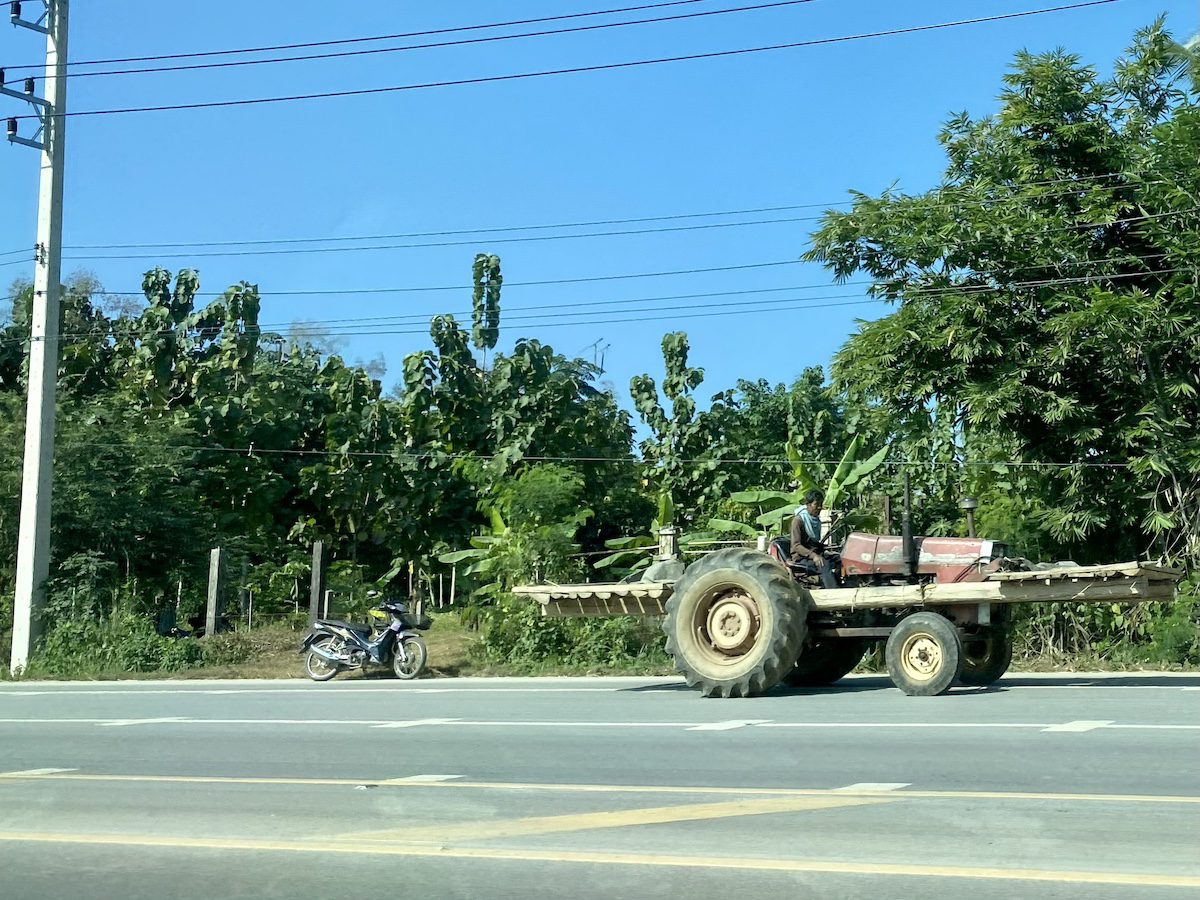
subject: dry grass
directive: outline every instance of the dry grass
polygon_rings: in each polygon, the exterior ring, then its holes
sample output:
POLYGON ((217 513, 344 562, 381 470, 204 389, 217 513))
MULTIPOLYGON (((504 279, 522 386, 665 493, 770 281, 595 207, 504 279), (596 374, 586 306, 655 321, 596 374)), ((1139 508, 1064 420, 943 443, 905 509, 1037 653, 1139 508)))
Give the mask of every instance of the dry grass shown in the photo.
MULTIPOLYGON (((275 679, 303 677, 303 656, 298 652, 307 629, 292 629, 278 624, 243 632, 217 635, 213 640, 214 646, 206 655, 219 658, 227 645, 229 661, 187 670, 166 677, 185 679, 275 679), (245 659, 236 659, 245 653, 245 659)), ((428 676, 441 677, 488 674, 472 664, 469 648, 476 638, 459 623, 457 613, 446 612, 432 616, 432 628, 423 635, 428 651, 428 676)), ((372 667, 364 671, 345 673, 339 678, 390 677, 390 671, 380 667, 372 667)))

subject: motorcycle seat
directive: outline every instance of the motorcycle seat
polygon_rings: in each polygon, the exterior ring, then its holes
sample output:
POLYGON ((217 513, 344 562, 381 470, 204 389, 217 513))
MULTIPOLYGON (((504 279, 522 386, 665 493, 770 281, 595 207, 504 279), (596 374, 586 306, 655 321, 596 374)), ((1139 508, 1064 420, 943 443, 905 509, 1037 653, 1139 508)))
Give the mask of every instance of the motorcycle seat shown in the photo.
POLYGON ((360 623, 352 623, 341 620, 321 620, 330 625, 342 627, 355 633, 365 636, 369 636, 372 631, 372 626, 360 623))

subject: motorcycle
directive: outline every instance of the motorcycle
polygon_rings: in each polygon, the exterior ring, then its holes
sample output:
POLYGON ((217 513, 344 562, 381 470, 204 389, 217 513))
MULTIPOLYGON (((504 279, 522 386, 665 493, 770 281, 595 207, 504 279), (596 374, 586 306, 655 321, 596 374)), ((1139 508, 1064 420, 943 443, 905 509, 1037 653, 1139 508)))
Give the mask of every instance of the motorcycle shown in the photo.
POLYGON ((304 640, 300 652, 306 654, 304 666, 306 675, 314 681, 323 682, 333 679, 339 672, 362 668, 369 664, 391 665, 396 677, 405 680, 415 679, 425 670, 427 656, 426 647, 418 632, 429 629, 431 623, 426 615, 412 616, 403 602, 396 600, 385 600, 370 613, 377 621, 371 625, 355 624, 337 620, 318 620, 304 640), (391 619, 386 626, 382 622, 391 619))

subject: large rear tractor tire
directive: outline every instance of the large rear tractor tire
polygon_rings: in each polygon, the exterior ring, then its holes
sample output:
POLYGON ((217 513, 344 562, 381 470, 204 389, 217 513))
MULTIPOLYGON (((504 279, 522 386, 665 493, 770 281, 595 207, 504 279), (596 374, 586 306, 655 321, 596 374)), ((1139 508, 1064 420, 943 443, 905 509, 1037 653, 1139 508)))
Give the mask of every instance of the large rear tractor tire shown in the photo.
POLYGON ((888 672, 894 684, 909 696, 933 696, 942 694, 958 681, 963 665, 962 643, 956 628, 948 619, 937 613, 922 611, 906 616, 893 629, 886 643, 886 659, 888 672))
POLYGON ((960 682, 965 685, 976 686, 988 686, 1000 679, 1006 672, 1011 664, 1013 652, 1012 635, 1006 628, 993 628, 976 635, 967 635, 963 640, 963 667, 960 677, 960 682))
POLYGON ((849 638, 827 638, 809 641, 802 650, 794 668, 785 678, 786 683, 793 687, 817 687, 832 684, 842 678, 855 668, 865 655, 869 645, 865 640, 849 638))
POLYGON ((764 553, 733 547, 704 556, 685 570, 667 603, 664 624, 667 650, 690 686, 699 689, 703 696, 727 698, 757 696, 775 686, 793 669, 807 633, 807 617, 812 605, 808 592, 796 584, 784 568, 764 553))

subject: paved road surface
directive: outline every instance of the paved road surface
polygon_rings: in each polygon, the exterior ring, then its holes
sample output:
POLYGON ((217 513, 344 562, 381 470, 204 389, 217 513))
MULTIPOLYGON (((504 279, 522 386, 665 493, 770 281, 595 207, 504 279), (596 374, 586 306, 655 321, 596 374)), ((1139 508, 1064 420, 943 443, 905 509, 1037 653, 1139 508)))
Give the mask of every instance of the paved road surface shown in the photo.
POLYGON ((791 896, 848 897, 1200 897, 1200 676, 1071 676, 1008 678, 993 690, 961 690, 939 698, 906 698, 880 678, 851 678, 835 688, 734 701, 703 700, 672 679, 568 679, 288 682, 19 683, 0 686, 0 892, 1 898, 269 898, 374 895, 486 898, 679 896, 694 900, 791 896))

